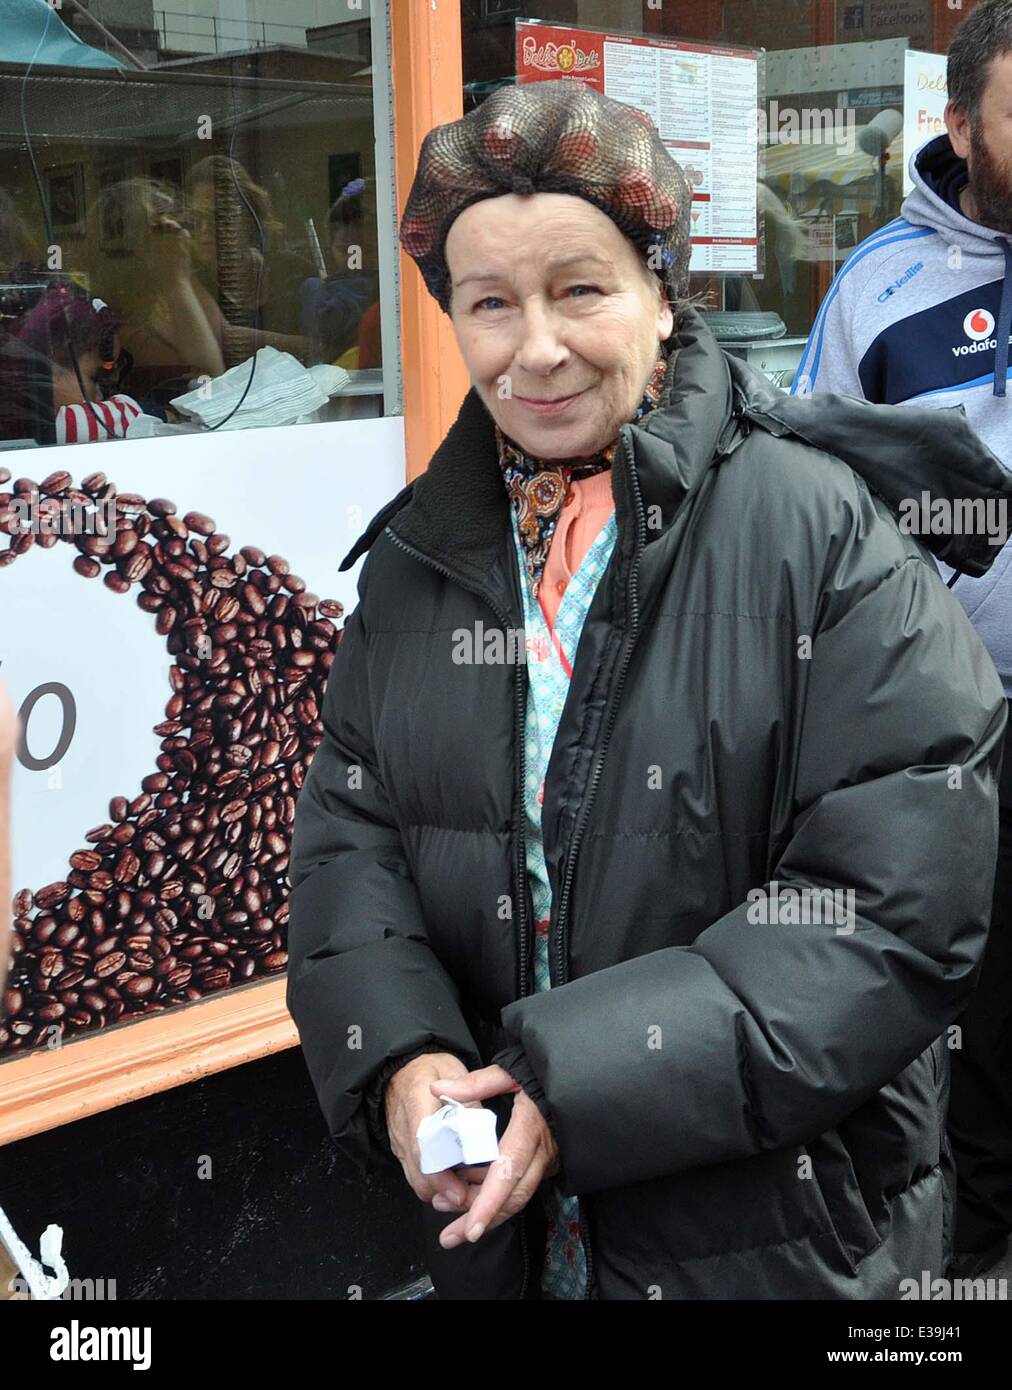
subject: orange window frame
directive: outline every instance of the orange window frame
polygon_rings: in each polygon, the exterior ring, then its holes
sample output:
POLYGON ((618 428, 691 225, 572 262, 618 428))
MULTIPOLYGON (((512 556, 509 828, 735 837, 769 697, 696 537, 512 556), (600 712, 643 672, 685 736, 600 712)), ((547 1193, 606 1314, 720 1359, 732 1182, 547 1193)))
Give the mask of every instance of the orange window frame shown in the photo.
MULTIPOLYGON (((285 1005, 285 977, 235 988, 220 995, 68 1043, 0 1063, 0 1144, 6 1144, 299 1045, 298 1034, 285 1005)), ((390 18, 393 61, 393 99, 398 221, 403 213, 422 140, 433 126, 459 118, 463 112, 460 5, 429 0, 390 0, 390 18)), ((470 383, 448 319, 429 294, 413 261, 398 247, 401 290, 401 355, 407 480, 421 474, 458 413, 470 383)))

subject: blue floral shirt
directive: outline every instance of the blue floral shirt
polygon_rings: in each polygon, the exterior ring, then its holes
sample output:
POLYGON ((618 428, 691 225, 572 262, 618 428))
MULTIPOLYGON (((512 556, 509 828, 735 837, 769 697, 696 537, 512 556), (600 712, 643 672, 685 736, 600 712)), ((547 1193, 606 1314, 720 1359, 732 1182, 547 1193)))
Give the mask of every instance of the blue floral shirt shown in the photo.
MULTIPOLYGON (((534 973, 536 990, 549 989, 548 927, 551 911, 551 892, 544 853, 541 819, 545 775, 570 684, 565 662, 572 668, 583 625, 598 584, 610 560, 617 534, 614 512, 604 524, 565 589, 552 632, 537 599, 532 594, 515 511, 510 509, 523 595, 526 654, 529 682, 525 726, 525 836, 528 879, 533 897, 535 921, 534 973)), ((548 1225, 546 1256, 541 1285, 543 1294, 553 1298, 584 1299, 587 1295, 587 1270, 579 1228, 580 1216, 578 1198, 563 1196, 550 1178, 540 1188, 548 1225)))

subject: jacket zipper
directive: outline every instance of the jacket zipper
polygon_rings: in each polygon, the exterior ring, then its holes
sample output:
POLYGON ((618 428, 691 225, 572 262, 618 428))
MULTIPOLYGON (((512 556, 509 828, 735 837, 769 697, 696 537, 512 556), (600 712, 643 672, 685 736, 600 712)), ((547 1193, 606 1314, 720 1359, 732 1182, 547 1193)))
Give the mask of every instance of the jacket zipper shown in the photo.
MULTIPOLYGON (((525 762, 524 712, 525 690, 525 672, 521 663, 516 663, 514 671, 514 746, 519 749, 518 778, 514 787, 513 837, 514 841, 514 894, 519 915, 519 993, 522 998, 528 991, 528 939, 526 852, 523 821, 525 762), (518 825, 517 812, 518 805, 520 820, 518 825)), ((483 590, 462 580, 459 575, 403 541, 390 527, 386 525, 385 532, 396 546, 487 603, 507 631, 510 626, 509 616, 483 590)), ((523 1261, 523 1275, 520 1298, 525 1297, 529 1277, 530 1263, 524 1214, 520 1213, 519 1230, 523 1261)))
MULTIPOLYGON (((636 513, 636 536, 628 587, 630 622, 621 665, 609 708, 603 737, 589 787, 580 809, 580 814, 571 843, 556 923, 556 977, 559 984, 566 983, 568 975, 568 955, 565 929, 577 854, 601 776, 639 626, 638 568, 645 542, 645 517, 636 469, 630 465, 628 471, 632 484, 636 513)), ((581 1201, 579 1227, 586 1263, 586 1298, 591 1299, 593 1284, 593 1260, 588 1222, 581 1201)), ((629 464, 628 437, 622 430, 620 451, 624 461, 629 464)))

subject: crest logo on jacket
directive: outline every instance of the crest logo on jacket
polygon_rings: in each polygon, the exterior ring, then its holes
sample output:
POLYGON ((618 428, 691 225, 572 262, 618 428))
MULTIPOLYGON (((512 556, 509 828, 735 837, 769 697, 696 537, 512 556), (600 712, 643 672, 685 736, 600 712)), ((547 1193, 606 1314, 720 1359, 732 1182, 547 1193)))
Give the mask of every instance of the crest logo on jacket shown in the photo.
POLYGON ((959 357, 995 349, 998 341, 993 336, 996 325, 995 317, 988 309, 978 308, 968 312, 963 321, 963 332, 972 341, 951 347, 952 355, 959 357))
POLYGON ((967 314, 963 322, 963 330, 967 337, 978 342, 990 337, 995 327, 995 318, 987 309, 974 309, 967 314))

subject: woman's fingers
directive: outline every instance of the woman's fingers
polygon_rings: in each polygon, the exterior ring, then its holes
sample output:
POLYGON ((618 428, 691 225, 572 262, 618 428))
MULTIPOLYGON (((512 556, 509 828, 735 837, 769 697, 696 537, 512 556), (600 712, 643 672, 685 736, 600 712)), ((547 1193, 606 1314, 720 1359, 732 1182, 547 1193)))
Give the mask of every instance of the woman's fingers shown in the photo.
POLYGON ((435 1210, 445 1213, 456 1212, 460 1214, 468 1212, 481 1190, 482 1182, 473 1182, 466 1185, 466 1192, 463 1202, 459 1204, 448 1201, 442 1194, 438 1194, 432 1198, 432 1205, 435 1210))
POLYGON ((548 1155, 541 1142, 542 1118, 533 1103, 525 1105, 518 1096, 507 1129, 499 1146, 500 1156, 491 1165, 467 1212, 440 1233, 440 1243, 447 1249, 465 1240, 478 1240, 485 1230, 493 1228, 522 1209, 537 1190, 548 1163, 548 1155))
POLYGON ((434 1174, 420 1175, 424 1181, 430 1184, 432 1192, 424 1195, 426 1200, 431 1196, 440 1196, 449 1203, 446 1209, 465 1210, 465 1201, 469 1184, 451 1169, 434 1174))
POLYGON ((507 1071, 498 1066, 490 1066, 470 1072, 466 1076, 454 1079, 439 1079, 430 1083, 432 1094, 437 1097, 444 1094, 451 1099, 462 1102, 480 1101, 500 1094, 520 1091, 520 1086, 507 1071))

